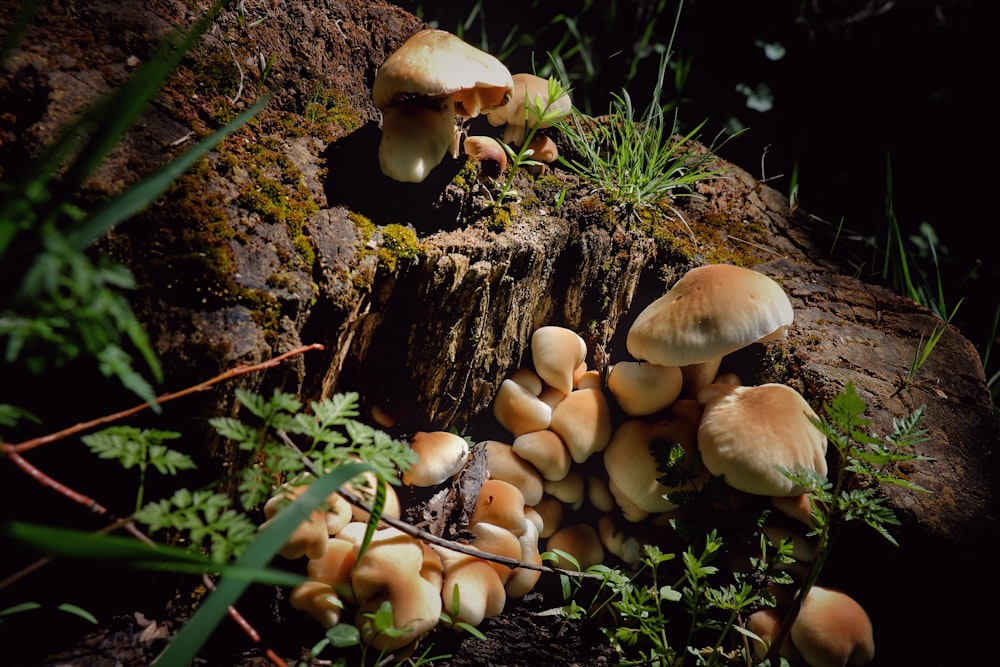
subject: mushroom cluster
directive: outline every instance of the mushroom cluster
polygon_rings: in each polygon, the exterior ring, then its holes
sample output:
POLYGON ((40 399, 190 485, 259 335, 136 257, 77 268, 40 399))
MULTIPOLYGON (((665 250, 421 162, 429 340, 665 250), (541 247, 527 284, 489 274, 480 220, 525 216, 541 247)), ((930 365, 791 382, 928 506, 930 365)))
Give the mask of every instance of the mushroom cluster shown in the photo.
MULTIPOLYGON (((640 313, 627 333, 627 348, 634 358, 590 369, 587 342, 572 329, 551 325, 535 329, 530 340, 530 363, 517 369, 501 382, 492 404, 492 416, 510 438, 485 440, 473 445, 485 454, 487 472, 467 526, 475 552, 502 557, 500 562, 436 544, 429 547, 397 531, 381 529, 369 550, 359 557, 359 538, 368 516, 356 509, 345 516, 335 495, 300 526, 281 555, 307 558, 310 581, 297 587, 291 603, 328 627, 339 622, 345 603, 365 610, 389 600, 393 605, 395 626, 419 631, 376 641, 359 613, 355 621, 367 638, 394 650, 405 646, 435 624, 442 609, 460 622, 474 626, 503 611, 508 599, 523 597, 535 587, 541 573, 535 568, 510 566, 510 561, 540 565, 544 551, 568 555, 559 567, 585 569, 614 557, 628 565, 639 562, 644 544, 669 544, 669 520, 685 513, 682 491, 697 492, 714 480, 729 490, 733 507, 752 497, 769 503, 797 529, 778 523, 763 526, 772 544, 789 537, 795 546, 790 572, 800 578, 813 555, 807 532, 815 527, 808 492, 783 474, 780 469, 827 476, 826 439, 813 423, 818 417, 798 391, 783 384, 744 385, 730 373, 718 374, 725 356, 751 344, 782 338, 792 324, 791 305, 781 286, 761 273, 727 264, 695 267, 640 313), (654 451, 654 442, 682 448, 684 459, 695 463, 682 486, 668 486, 654 451)), ((813 586, 782 650, 799 655, 812 667, 867 663, 874 653, 870 621, 858 604, 842 593, 813 586)), ((420 433, 410 438, 419 461, 401 477, 404 484, 416 487, 450 485, 474 457, 466 439, 450 432, 420 433)), ((765 641, 775 637, 778 609, 754 613, 747 629, 765 641)), ((792 590, 777 593, 779 605, 790 601, 792 590)), ((295 494, 294 486, 278 495, 295 494)))
MULTIPOLYGON (((372 88, 372 102, 382 114, 381 126, 382 132, 378 150, 380 168, 383 174, 399 182, 422 183, 447 154, 457 159, 461 150, 487 167, 483 172, 495 179, 506 168, 507 156, 502 143, 520 146, 529 127, 548 127, 554 119, 570 113, 571 101, 568 93, 555 100, 548 100, 548 80, 529 73, 512 74, 496 57, 469 44, 455 35, 439 29, 424 29, 413 35, 387 57, 376 73, 372 88), (462 137, 466 122, 485 114, 492 127, 503 127, 502 139, 486 136, 462 137), (547 109, 546 118, 541 120, 532 110, 547 109)), ((536 135, 530 147, 535 160, 552 163, 559 156, 554 141, 545 135, 536 135)))

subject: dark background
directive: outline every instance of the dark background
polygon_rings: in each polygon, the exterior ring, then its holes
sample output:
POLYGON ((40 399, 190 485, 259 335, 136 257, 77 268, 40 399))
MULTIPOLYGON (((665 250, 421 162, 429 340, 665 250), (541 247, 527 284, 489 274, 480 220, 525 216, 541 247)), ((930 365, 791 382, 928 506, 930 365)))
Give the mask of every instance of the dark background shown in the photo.
MULTIPOLYGON (((992 230, 996 217, 987 178, 992 151, 991 71, 986 3, 958 0, 858 1, 686 0, 680 12, 663 102, 676 102, 682 132, 705 120, 700 140, 709 145, 719 132, 745 130, 716 151, 788 196, 794 182, 799 205, 831 239, 831 248, 859 278, 881 281, 891 218, 907 240, 907 250, 935 298, 934 309, 945 317, 964 298, 952 321, 985 357, 1000 299, 1000 263, 993 258, 992 230), (936 302, 938 274, 944 295, 943 307, 936 302), (758 97, 768 100, 770 108, 751 107, 758 97)), ((649 102, 662 51, 666 51, 680 2, 649 0, 595 3, 522 2, 513 12, 510 4, 487 0, 472 3, 402 2, 398 5, 498 56, 512 72, 534 70, 543 75, 559 70, 572 83, 575 105, 592 116, 606 113, 613 94, 626 89, 640 110, 649 102)), ((1000 368, 993 354, 987 360, 987 380, 1000 368)))

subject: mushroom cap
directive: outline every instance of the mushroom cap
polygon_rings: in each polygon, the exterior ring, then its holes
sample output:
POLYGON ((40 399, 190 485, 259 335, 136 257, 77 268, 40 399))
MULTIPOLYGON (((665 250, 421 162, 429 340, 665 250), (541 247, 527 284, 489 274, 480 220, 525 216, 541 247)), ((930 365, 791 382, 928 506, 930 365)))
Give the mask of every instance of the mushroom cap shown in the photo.
POLYGON ((443 610, 453 615, 453 622, 464 622, 476 627, 486 618, 498 615, 503 611, 507 597, 502 579, 493 567, 486 560, 441 546, 431 546, 441 559, 444 569, 444 579, 440 594, 443 610), (458 609, 454 608, 456 593, 457 588, 458 609))
POLYGON ((543 478, 547 480, 558 480, 564 478, 569 472, 572 462, 569 451, 559 435, 547 429, 522 434, 513 439, 512 446, 513 452, 536 468, 543 478))
POLYGON ((578 389, 568 394, 551 412, 551 422, 546 426, 562 438, 574 462, 582 463, 593 454, 603 450, 609 442, 612 432, 612 424, 610 407, 603 392, 598 389, 578 389))
POLYGON ((635 358, 666 366, 686 366, 718 358, 754 343, 782 337, 793 321, 792 307, 787 295, 778 283, 761 273, 735 265, 717 264, 697 267, 689 271, 664 294, 641 311, 628 331, 626 343, 627 349, 635 358))
POLYGON ((779 470, 779 466, 791 471, 799 469, 813 470, 825 477, 828 471, 826 459, 827 439, 810 420, 819 418, 802 396, 792 388, 782 384, 771 383, 757 386, 711 385, 705 391, 715 396, 706 403, 697 435, 698 445, 704 466, 715 476, 723 476, 729 486, 747 493, 769 496, 795 496, 809 490, 794 483, 779 470))
POLYGON ((608 389, 615 398, 619 406, 627 415, 635 417, 650 415, 668 407, 678 398, 682 390, 683 378, 680 368, 676 366, 665 366, 649 362, 621 361, 611 367, 607 382, 608 389))
POLYGON ((513 81, 509 70, 495 57, 465 42, 456 36, 443 30, 425 29, 414 34, 386 59, 377 71, 372 90, 373 101, 377 109, 384 109, 401 101, 420 96, 453 98, 455 114, 466 117, 476 117, 481 113, 506 104, 512 95, 513 81))
POLYGON ((487 453, 487 468, 489 478, 505 481, 517 487, 523 493, 523 504, 534 505, 541 499, 543 492, 543 480, 539 471, 533 464, 519 456, 510 444, 494 440, 488 440, 478 446, 485 446, 487 453))
MULTIPOLYGON (((540 399, 538 393, 534 393, 533 385, 528 389, 520 378, 511 377, 502 381, 494 399, 493 414, 499 424, 516 437, 524 433, 547 429, 551 423, 553 410, 551 406, 540 399)), ((538 382, 540 392, 542 382, 538 382)), ((534 376, 533 372, 528 377, 534 376)))
POLYGON ((572 107, 572 100, 568 93, 549 103, 549 80, 530 73, 517 73, 512 76, 513 87, 511 97, 505 105, 488 112, 487 117, 490 124, 496 127, 505 125, 504 142, 519 145, 524 141, 526 125, 536 125, 541 128, 551 126, 550 122, 540 123, 537 115, 532 111, 531 106, 543 111, 549 105, 546 115, 552 118, 560 118, 569 114, 572 107))
POLYGON ((656 481, 661 473, 649 446, 652 441, 665 441, 670 447, 677 441, 686 449, 689 458, 694 458, 696 446, 695 435, 684 421, 636 419, 624 422, 616 429, 603 453, 604 464, 612 493, 623 510, 627 505, 626 499, 647 513, 663 513, 679 507, 664 496, 674 490, 656 481))
POLYGON ((574 389, 574 375, 579 366, 585 361, 587 352, 586 342, 575 331, 559 326, 550 325, 541 327, 533 332, 531 339, 532 360, 535 372, 547 385, 559 390, 564 396, 568 394, 574 389))
MULTIPOLYGON (((278 553, 284 558, 295 559, 304 556, 310 559, 319 558, 326 552, 329 536, 326 520, 326 512, 320 508, 312 511, 306 519, 296 527, 278 553)), ((260 530, 270 524, 279 511, 303 494, 309 488, 307 483, 285 485, 264 504, 263 511, 266 521, 260 525, 260 530)))
POLYGON ((403 484, 421 487, 437 486, 457 474, 467 463, 469 455, 469 445, 467 439, 447 431, 437 431, 425 432, 421 431, 414 434, 410 440, 410 448, 419 455, 416 463, 401 475, 403 484))
MULTIPOLYGON (((577 523, 562 527, 548 538, 546 547, 548 551, 560 550, 573 556, 578 562, 580 572, 603 562, 605 557, 605 550, 596 528, 589 524, 577 523)), ((568 561, 560 561, 558 565, 561 569, 574 570, 574 564, 568 561)))
MULTIPOLYGON (((350 578, 360 607, 354 619, 365 641, 378 650, 391 651, 403 647, 436 626, 442 610, 441 588, 442 580, 440 559, 435 552, 418 540, 392 527, 376 531, 364 554, 356 562, 350 578), (377 634, 366 612, 376 611, 385 600, 391 602, 394 627, 399 630, 398 634, 377 634)), ((360 549, 359 541, 354 547, 356 555, 360 549)))
POLYGON ((871 621, 864 609, 857 601, 841 591, 820 586, 812 586, 805 597, 801 609, 792 626, 790 633, 791 641, 807 663, 813 667, 843 667, 848 664, 855 665, 866 664, 874 658, 875 648, 871 621))

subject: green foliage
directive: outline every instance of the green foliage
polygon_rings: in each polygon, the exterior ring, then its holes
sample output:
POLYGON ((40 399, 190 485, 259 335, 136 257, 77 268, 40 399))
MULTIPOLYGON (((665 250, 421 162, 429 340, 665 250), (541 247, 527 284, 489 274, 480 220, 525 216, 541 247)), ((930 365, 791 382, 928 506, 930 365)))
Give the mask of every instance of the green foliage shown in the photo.
MULTIPOLYGON (((562 609, 565 619, 601 619, 601 629, 619 653, 622 665, 704 665, 751 664, 752 657, 744 654, 745 641, 762 641, 742 626, 742 619, 759 609, 777 606, 771 586, 794 583, 785 566, 793 562, 793 539, 785 538, 774 542, 761 530, 763 517, 745 517, 741 523, 756 526, 754 539, 743 539, 743 528, 735 530, 720 516, 731 512, 716 512, 717 530, 705 509, 718 504, 719 496, 710 484, 687 496, 685 508, 696 518, 701 530, 674 518, 670 525, 688 546, 677 555, 648 544, 637 564, 628 572, 598 564, 587 572, 601 578, 600 588, 587 603, 579 599, 583 589, 579 583, 563 585, 568 602, 562 609), (743 566, 735 567, 721 556, 730 556, 737 547, 750 554, 743 566)), ((783 471, 789 478, 811 490, 816 526, 816 555, 802 585, 803 595, 818 577, 833 544, 835 529, 846 521, 862 521, 896 544, 887 528, 899 522, 878 494, 878 483, 888 483, 919 491, 923 489, 899 475, 894 466, 905 461, 928 460, 911 449, 927 440, 923 408, 893 422, 893 431, 884 438, 872 436, 866 406, 850 383, 823 410, 825 417, 814 422, 836 451, 839 460, 832 482, 815 473, 783 471)), ((656 442, 650 444, 665 478, 675 483, 688 480, 693 462, 686 462, 676 446, 656 442)), ((787 664, 776 656, 770 656, 771 665, 787 664)), ((789 628, 794 614, 783 622, 789 628)))
POLYGON ((213 561, 221 563, 241 554, 252 541, 257 532, 257 526, 243 513, 236 508, 228 496, 203 489, 193 491, 183 488, 178 490, 169 498, 150 503, 134 514, 135 520, 147 526, 152 531, 172 530, 183 535, 193 549, 208 550, 213 561))
MULTIPOLYGON (((34 611, 42 609, 44 606, 36 602, 25 602, 2 609, 0 609, 0 624, 4 623, 4 618, 10 616, 34 611)), ((91 613, 76 605, 69 603, 61 603, 55 606, 57 610, 82 619, 89 623, 96 625, 98 621, 91 613)))
POLYGON ((565 117, 566 113, 559 104, 560 100, 570 94, 570 88, 553 75, 548 80, 548 88, 545 100, 538 97, 532 98, 526 94, 524 106, 525 110, 525 136, 516 152, 507 144, 500 142, 510 159, 510 165, 508 176, 496 197, 496 205, 501 205, 507 197, 513 194, 512 185, 515 177, 519 170, 525 167, 540 167, 544 164, 532 158, 534 150, 529 147, 541 126, 557 125, 565 117))
MULTIPOLYGON (((239 568, 259 569, 267 565, 286 542, 296 527, 308 518, 309 514, 324 503, 326 498, 350 479, 372 469, 363 463, 348 463, 332 472, 319 476, 300 497, 276 515, 273 521, 263 528, 235 563, 239 568)), ((156 667, 188 667, 228 612, 229 606, 235 603, 251 583, 245 578, 224 576, 216 588, 199 607, 153 664, 156 667)))
POLYGON ((715 157, 713 152, 723 144, 714 142, 706 153, 692 142, 705 124, 700 124, 683 137, 677 136, 678 122, 676 112, 671 113, 672 105, 661 102, 664 76, 669 58, 665 55, 662 59, 659 73, 650 104, 638 115, 627 89, 614 96, 606 120, 598 122, 574 110, 569 119, 558 123, 578 157, 560 157, 560 163, 603 191, 612 202, 624 206, 627 212, 634 213, 642 209, 667 205, 673 198, 693 195, 693 187, 697 182, 719 176, 722 171, 710 169, 715 157))
POLYGON ((234 418, 214 418, 209 421, 220 434, 235 441, 238 447, 267 464, 250 467, 241 472, 239 486, 241 504, 248 509, 261 504, 272 494, 275 480, 302 478, 303 474, 329 470, 359 459, 370 465, 381 482, 399 484, 397 472, 408 470, 417 457, 409 446, 383 432, 354 419, 358 414, 358 394, 354 392, 336 395, 310 404, 311 412, 299 412, 305 406, 293 395, 276 390, 268 400, 251 392, 237 389, 237 397, 242 405, 257 418, 259 423, 249 424, 234 418))
POLYGON ((136 501, 136 510, 142 505, 147 469, 150 464, 162 475, 175 475, 182 470, 188 470, 196 468, 194 461, 188 456, 180 452, 168 448, 162 441, 179 438, 181 433, 122 426, 114 426, 80 438, 98 458, 116 460, 123 468, 128 469, 137 466, 140 473, 139 488, 136 501))

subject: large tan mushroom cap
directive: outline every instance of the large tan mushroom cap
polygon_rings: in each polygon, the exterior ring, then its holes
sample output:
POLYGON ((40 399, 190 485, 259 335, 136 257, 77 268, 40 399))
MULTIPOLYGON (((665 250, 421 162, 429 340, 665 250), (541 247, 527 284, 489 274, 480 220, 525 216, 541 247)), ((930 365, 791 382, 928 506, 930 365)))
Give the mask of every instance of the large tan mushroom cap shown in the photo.
POLYGON ((450 97, 454 102, 455 114, 470 118, 504 105, 509 101, 513 91, 513 81, 509 70, 495 57, 465 42, 453 34, 441 30, 425 29, 415 34, 387 58, 376 73, 372 91, 373 102, 379 110, 414 97, 450 97))
POLYGON ((814 585, 805 597, 802 607, 791 628, 790 637, 796 649, 811 667, 841 667, 866 664, 874 658, 875 649, 872 624, 867 614, 858 602, 843 592, 814 585))
POLYGON ((667 366, 683 366, 702 362, 731 353, 755 342, 783 337, 793 321, 792 307, 788 297, 778 283, 761 273, 733 265, 717 264, 697 267, 687 272, 671 289, 640 312, 627 335, 627 349, 635 358, 667 366))
POLYGON ((612 425, 610 407, 602 391, 595 389, 579 389, 569 393, 551 412, 551 423, 546 425, 563 440, 574 462, 583 463, 588 458, 606 447, 611 437, 612 425))
POLYGON ((698 446, 704 466, 715 476, 723 476, 729 486, 747 493, 768 496, 794 496, 809 490, 794 483, 778 470, 779 466, 790 471, 813 470, 825 477, 828 471, 826 458, 827 440, 810 420, 819 418, 802 396, 787 385, 771 383, 758 386, 710 385, 703 393, 714 397, 706 402, 698 432, 698 446))

